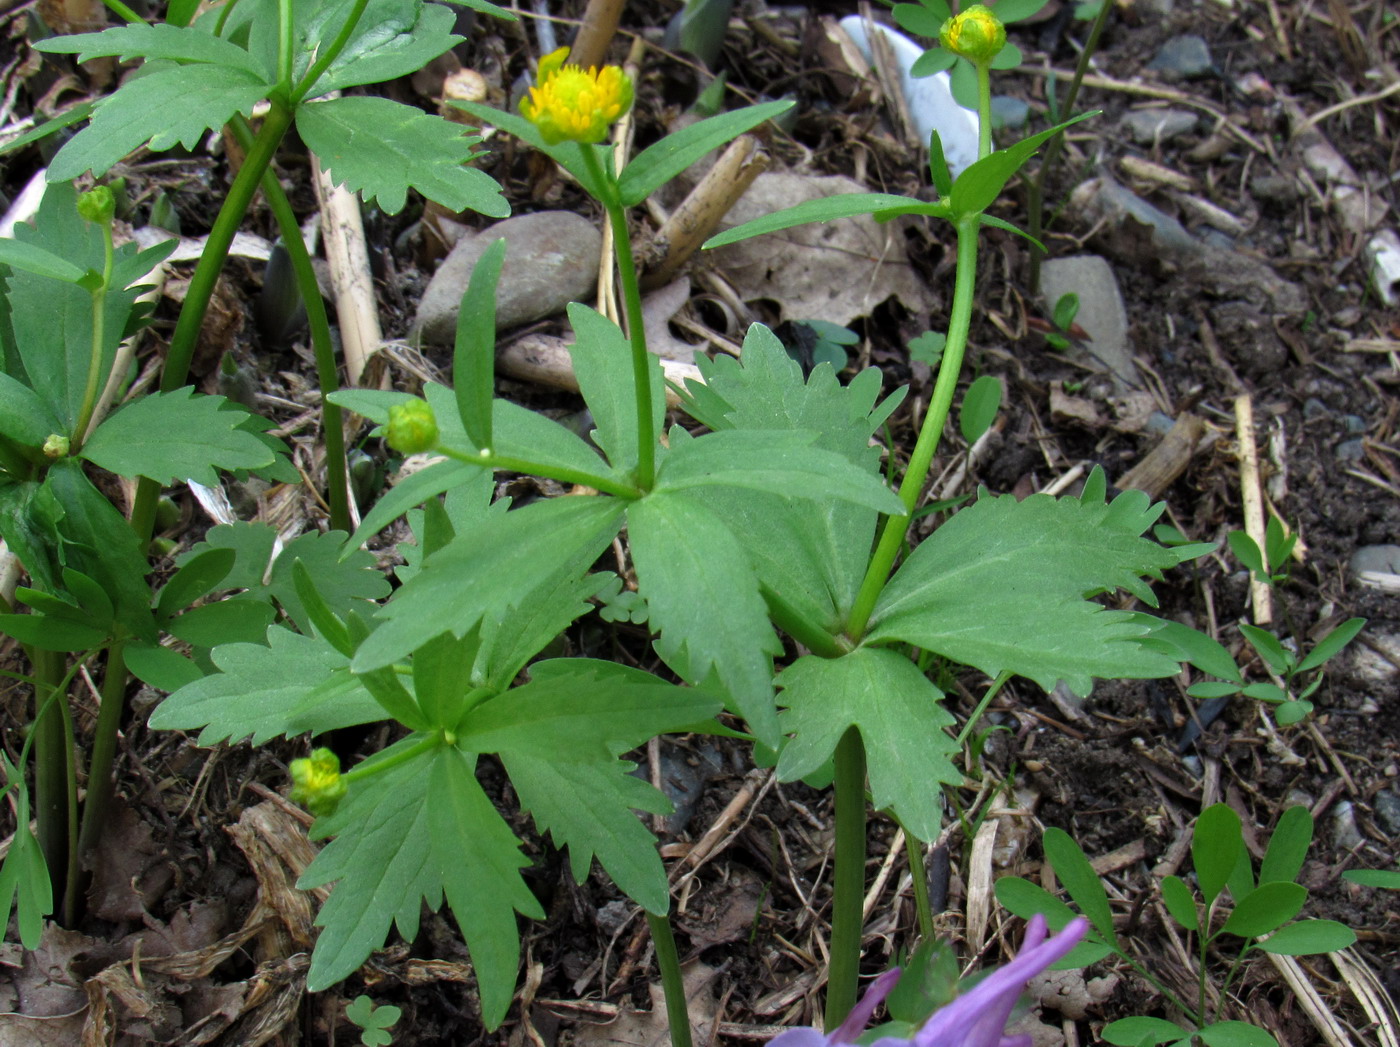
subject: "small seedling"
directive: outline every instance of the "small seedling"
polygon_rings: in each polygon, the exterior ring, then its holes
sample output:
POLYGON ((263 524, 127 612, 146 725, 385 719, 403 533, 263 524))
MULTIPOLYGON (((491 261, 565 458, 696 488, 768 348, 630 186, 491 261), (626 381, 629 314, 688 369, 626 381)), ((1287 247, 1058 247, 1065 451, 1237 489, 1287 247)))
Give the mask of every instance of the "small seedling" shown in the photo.
POLYGON ((1070 347, 1072 338, 1083 337, 1088 333, 1076 328, 1075 321, 1080 303, 1077 294, 1070 292, 1063 295, 1057 300, 1052 313, 1052 321, 1054 329, 1045 333, 1046 341, 1055 349, 1065 351, 1070 347))
POLYGON ((941 359, 946 341, 946 335, 939 332, 927 331, 910 341, 908 347, 911 361, 923 363, 931 367, 936 367, 941 359))
MULTIPOLYGON (((1108 897, 1100 878, 1077 843, 1060 829, 1046 829, 1043 839, 1046 860, 1070 898, 1093 925, 1081 944, 1057 966, 1063 968, 1081 967, 1112 954, 1120 957, 1155 985, 1194 1028, 1158 1017, 1130 1017, 1107 1024, 1101 1033, 1106 1042, 1125 1047, 1188 1047, 1199 1039, 1212 1047, 1278 1047, 1275 1039, 1264 1030, 1244 1022, 1219 1020, 1208 1006, 1208 984, 1213 965, 1233 953, 1217 996, 1224 1000, 1246 957, 1255 952, 1297 956, 1334 951, 1354 943, 1356 935, 1345 925, 1329 920, 1295 920, 1309 898, 1307 888, 1296 882, 1312 839, 1313 821, 1306 807, 1296 806, 1284 812, 1270 838, 1257 875, 1245 845, 1239 816, 1227 804, 1217 804, 1203 811, 1195 827, 1191 847, 1197 892, 1181 877, 1167 876, 1161 881, 1161 898, 1170 917, 1195 939, 1199 968, 1199 991, 1194 1005, 1184 1001, 1129 955, 1117 935, 1108 897)), ((1007 876, 996 883, 997 900, 1018 916, 1044 915, 1052 928, 1065 925, 1076 914, 1067 904, 1035 883, 1007 876)))
POLYGON ((346 1006, 346 1018, 361 1029, 361 1042, 367 1047, 386 1047, 393 1042, 393 1035, 387 1031, 400 1020, 402 1013, 400 1007, 389 1005, 375 1006, 369 996, 362 994, 346 1006))

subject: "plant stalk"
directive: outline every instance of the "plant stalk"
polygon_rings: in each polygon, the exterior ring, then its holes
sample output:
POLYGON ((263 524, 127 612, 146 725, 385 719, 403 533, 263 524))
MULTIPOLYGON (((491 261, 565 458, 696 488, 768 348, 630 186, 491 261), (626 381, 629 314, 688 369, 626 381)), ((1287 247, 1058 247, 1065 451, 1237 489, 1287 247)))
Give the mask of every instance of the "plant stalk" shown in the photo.
POLYGON ((655 479, 655 450, 657 438, 653 422, 653 401, 650 374, 651 359, 647 346, 640 291, 625 213, 618 196, 616 176, 609 170, 605 172, 594 148, 585 144, 581 150, 585 162, 599 185, 604 187, 608 197, 601 201, 607 213, 612 231, 633 365, 634 391, 637 413, 638 448, 637 485, 643 492, 651 489, 655 479))
MULTIPOLYGON (((338 370, 328 317, 310 257, 306 249, 296 217, 280 183, 271 170, 266 169, 261 184, 264 196, 278 224, 280 234, 293 268, 299 292, 305 308, 322 399, 323 429, 326 447, 327 490, 331 529, 348 533, 353 530, 349 509, 349 496, 342 408, 326 400, 326 395, 340 388, 338 370)), ((253 143, 252 131, 241 116, 235 116, 230 126, 245 151, 250 150, 253 143)))
POLYGON ((834 755, 835 837, 835 854, 827 994, 824 1021, 826 1029, 835 1031, 856 1003, 863 920, 864 877, 866 854, 866 762, 862 739, 855 727, 849 727, 841 738, 834 755))
POLYGON ((434 451, 461 462, 486 468, 507 470, 556 480, 562 483, 584 486, 630 500, 640 499, 644 492, 636 488, 606 477, 568 468, 540 464, 524 459, 494 454, 474 454, 439 446, 434 451))
POLYGON ((646 916, 655 949, 656 958, 662 981, 672 1045, 676 1047, 693 1047, 685 988, 679 960, 679 956, 668 915, 656 915, 648 911, 646 916))
POLYGON ((34 812, 37 823, 37 838, 53 884, 64 885, 70 857, 69 848, 68 783, 73 774, 71 750, 67 744, 60 704, 66 699, 60 691, 66 679, 62 654, 29 647, 28 656, 33 669, 35 713, 33 728, 35 769, 35 794, 34 812))
POLYGON ((102 223, 104 246, 104 258, 101 285, 91 291, 92 313, 91 353, 82 402, 73 432, 70 438, 70 454, 76 455, 83 444, 95 410, 102 381, 103 345, 105 338, 105 329, 107 294, 111 283, 114 261, 114 247, 111 223, 102 223))
POLYGON ((125 693, 128 676, 125 664, 123 641, 116 641, 109 647, 100 698, 100 703, 88 768, 88 785, 83 807, 78 844, 79 856, 89 854, 97 845, 106 826, 113 789, 113 770, 118 732, 125 705, 125 693))
POLYGON ((980 215, 971 215, 957 221, 957 265, 948 334, 931 401, 899 490, 899 496, 906 509, 906 516, 887 518, 848 619, 847 636, 856 642, 863 636, 876 603, 893 567, 910 525, 951 407, 962 365, 970 326, 974 296, 980 215))
POLYGON ((906 827, 905 831, 906 855, 911 877, 911 886, 915 904, 920 937, 923 941, 931 941, 934 936, 934 930, 928 886, 927 873, 924 862, 923 851, 925 843, 911 834, 906 827))

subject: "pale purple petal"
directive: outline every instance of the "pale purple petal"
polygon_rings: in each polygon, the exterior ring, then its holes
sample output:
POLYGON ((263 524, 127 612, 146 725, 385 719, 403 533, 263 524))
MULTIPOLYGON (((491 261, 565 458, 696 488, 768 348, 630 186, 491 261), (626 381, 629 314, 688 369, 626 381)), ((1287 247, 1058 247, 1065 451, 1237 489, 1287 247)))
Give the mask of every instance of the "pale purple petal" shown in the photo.
POLYGON ((769 1047, 828 1047, 829 1040, 826 1035, 812 1027, 797 1027, 785 1031, 769 1041, 769 1047))
POLYGON ((1022 990, 1030 979, 1070 952, 1086 932, 1089 923, 1082 918, 1075 919, 1056 935, 1045 941, 1044 918, 1037 914, 1028 923, 1022 949, 1010 963, 990 974, 973 988, 936 1012, 914 1036, 914 1047, 1001 1047, 1006 1023, 1022 990))
MULTIPOLYGON (((854 1043, 863 1031, 877 1008, 894 988, 902 973, 900 968, 893 968, 884 972, 874 980, 861 999, 853 1008, 847 1017, 831 1036, 830 1043, 834 1045, 854 1043)), ((803 1045, 792 1045, 792 1047, 803 1047, 803 1045)))

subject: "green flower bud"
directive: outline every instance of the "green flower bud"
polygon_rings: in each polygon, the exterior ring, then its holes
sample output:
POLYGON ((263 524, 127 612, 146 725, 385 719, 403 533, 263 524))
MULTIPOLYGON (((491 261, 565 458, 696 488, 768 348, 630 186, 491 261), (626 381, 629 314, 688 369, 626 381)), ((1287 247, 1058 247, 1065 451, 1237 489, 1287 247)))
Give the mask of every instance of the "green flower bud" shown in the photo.
POLYGON ((975 4, 944 22, 939 35, 940 44, 950 52, 979 64, 988 63, 999 54, 1006 44, 1006 31, 1004 25, 991 10, 980 4, 975 4))
POLYGON ((433 410, 425 400, 417 399, 394 405, 390 410, 386 438, 391 449, 404 454, 417 454, 432 450, 438 443, 439 431, 433 410))
POLYGON ((80 195, 77 201, 77 208, 81 217, 88 221, 103 225, 110 225, 115 212, 115 198, 111 189, 105 185, 100 185, 80 195))
POLYGON ((46 439, 42 447, 44 455, 51 459, 58 459, 68 455, 70 447, 70 438, 61 434, 51 434, 46 439))
POLYGON ((294 784, 288 798, 294 802, 299 803, 318 816, 332 813, 349 788, 341 778, 339 759, 333 751, 327 748, 316 748, 309 757, 293 760, 289 768, 294 784))

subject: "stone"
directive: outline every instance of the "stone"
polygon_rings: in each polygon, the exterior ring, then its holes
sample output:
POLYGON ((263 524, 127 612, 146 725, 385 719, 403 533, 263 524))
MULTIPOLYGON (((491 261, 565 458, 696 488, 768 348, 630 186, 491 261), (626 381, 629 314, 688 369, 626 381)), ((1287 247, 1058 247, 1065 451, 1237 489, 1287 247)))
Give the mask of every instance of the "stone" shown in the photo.
POLYGON ((1342 799, 1334 808, 1332 818, 1333 842, 1335 847, 1341 850, 1351 850, 1361 847, 1365 840, 1356 824, 1355 813, 1352 803, 1342 799))
POLYGON ((1148 145, 1167 142, 1181 135, 1190 133, 1196 129, 1199 117, 1187 110, 1169 109, 1144 109, 1131 111, 1123 117, 1121 123, 1138 143, 1148 145))
POLYGON ((1022 128, 1028 123, 1030 111, 1028 103, 1016 97, 999 95, 990 99, 994 125, 1010 130, 1016 130, 1022 128))
POLYGON ((1392 838, 1400 837, 1400 795, 1392 790, 1384 790, 1376 795, 1373 801, 1373 808, 1377 825, 1392 838))
POLYGON ((1365 546, 1357 549, 1353 554, 1349 564, 1351 573, 1355 576, 1369 572, 1388 574, 1400 574, 1400 545, 1385 544, 1365 546))
POLYGON ((1085 346, 1091 354, 1106 366, 1115 379, 1115 384, 1136 385, 1138 376, 1128 348, 1128 325, 1126 311, 1116 276, 1107 260, 1096 254, 1047 260, 1042 266, 1041 285, 1047 312, 1052 311, 1056 302, 1066 293, 1078 294, 1079 308, 1074 321, 1091 336, 1085 346))
POLYGON ((459 241, 439 267, 423 293, 413 328, 413 338, 429 345, 449 346, 454 342, 460 301, 477 261, 497 238, 506 238, 508 246, 497 291, 497 328, 504 330, 560 313, 571 302, 590 298, 596 289, 602 241, 601 233, 590 221, 570 211, 545 211, 505 219, 459 241))
POLYGON ((1364 441, 1359 438, 1342 442, 1335 449, 1335 454, 1338 460, 1344 462, 1359 461, 1365 457, 1364 441))
POLYGON ((1198 77, 1214 70, 1214 65, 1209 48, 1204 39, 1197 35, 1189 34, 1171 38, 1163 44, 1148 67, 1168 79, 1181 79, 1198 77))

